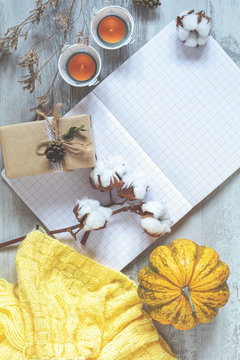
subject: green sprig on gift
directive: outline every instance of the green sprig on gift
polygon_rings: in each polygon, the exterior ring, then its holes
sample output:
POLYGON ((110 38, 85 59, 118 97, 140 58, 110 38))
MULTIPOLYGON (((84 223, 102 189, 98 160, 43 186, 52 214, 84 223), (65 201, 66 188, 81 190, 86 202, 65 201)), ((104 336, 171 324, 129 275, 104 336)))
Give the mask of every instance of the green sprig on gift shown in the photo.
POLYGON ((87 131, 84 127, 84 125, 82 125, 78 127, 69 127, 71 128, 62 135, 62 139, 66 141, 72 141, 76 132, 79 131, 87 131))

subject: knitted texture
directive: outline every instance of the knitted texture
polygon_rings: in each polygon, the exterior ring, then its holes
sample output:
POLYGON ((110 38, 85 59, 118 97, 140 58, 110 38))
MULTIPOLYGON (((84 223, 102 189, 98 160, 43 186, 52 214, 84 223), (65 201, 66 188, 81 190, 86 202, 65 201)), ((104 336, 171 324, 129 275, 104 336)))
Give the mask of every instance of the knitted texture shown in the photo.
POLYGON ((17 288, 3 280, 0 280, 0 359, 7 360, 126 360, 169 360, 175 358, 168 346, 157 332, 148 314, 142 309, 142 305, 138 297, 136 284, 124 275, 101 265, 54 239, 38 231, 34 231, 28 235, 18 249, 16 260, 18 279, 18 284, 17 288))

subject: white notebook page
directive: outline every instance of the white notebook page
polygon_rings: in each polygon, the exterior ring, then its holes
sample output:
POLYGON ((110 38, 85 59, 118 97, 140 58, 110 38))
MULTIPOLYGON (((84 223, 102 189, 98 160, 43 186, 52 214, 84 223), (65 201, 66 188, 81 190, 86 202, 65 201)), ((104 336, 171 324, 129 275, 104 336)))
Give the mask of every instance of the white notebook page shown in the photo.
POLYGON ((192 205, 196 204, 211 192, 235 171, 240 167, 240 70, 211 36, 205 47, 188 48, 176 37, 175 22, 172 22, 100 84, 93 92, 118 119, 156 164, 180 191, 192 205))
MULTIPOLYGON (((149 179, 150 188, 146 199, 157 199, 167 203, 170 212, 175 222, 187 213, 192 207, 161 171, 102 103, 93 94, 72 110, 69 115, 84 113, 91 114, 93 125, 93 132, 98 158, 121 154, 130 164, 134 164, 134 170, 146 173, 149 179)), ((109 203, 108 193, 102 193, 91 188, 89 182, 89 169, 53 174, 42 174, 11 179, 4 178, 18 194, 45 226, 50 230, 62 228, 76 224, 77 221, 72 211, 76 200, 86 196, 91 198, 100 200, 103 205, 109 203)), ((92 232, 87 243, 87 248, 80 250, 103 264, 119 270, 125 266, 153 242, 153 239, 146 235, 139 224, 140 220, 139 216, 124 213, 111 217, 109 224, 105 229, 92 232)), ((58 238, 66 238, 66 234, 59 234, 58 238)), ((80 232, 78 238, 82 236, 84 232, 80 232)))
MULTIPOLYGON (((240 111, 240 76, 239 69, 211 37, 205 47, 194 49, 185 48, 176 37, 175 24, 173 22, 123 64, 78 104, 68 114, 88 113, 92 116, 94 137, 98 156, 106 157, 110 154, 122 155, 139 170, 145 171, 149 175, 151 189, 147 197, 158 199, 166 202, 175 222, 188 212, 192 207, 206 196, 239 167, 240 141, 240 123, 238 119, 240 111)), ((51 229, 67 226, 76 222, 72 210, 75 200, 85 195, 98 199, 104 203, 106 195, 91 189, 88 180, 89 170, 78 170, 69 173, 40 175, 29 177, 6 180, 46 226, 51 229)), ((148 246, 152 241, 141 229, 138 218, 127 214, 122 214, 118 217, 114 217, 107 228, 98 232, 93 232, 88 241, 86 251, 88 255, 106 265, 121 269, 148 246)))

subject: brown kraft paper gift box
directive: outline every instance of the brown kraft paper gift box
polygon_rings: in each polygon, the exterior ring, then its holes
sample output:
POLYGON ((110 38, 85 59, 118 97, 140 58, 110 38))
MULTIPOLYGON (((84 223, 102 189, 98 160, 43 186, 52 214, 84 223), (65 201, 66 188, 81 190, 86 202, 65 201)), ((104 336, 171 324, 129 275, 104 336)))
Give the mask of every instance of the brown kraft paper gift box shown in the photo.
MULTIPOLYGON (((52 165, 46 157, 38 155, 36 150, 39 143, 44 140, 48 140, 45 122, 44 120, 5 126, 0 128, 0 138, 6 175, 8 178, 39 174, 42 173, 50 173, 54 171, 52 165)), ((74 140, 76 140, 83 144, 83 145, 89 145, 79 153, 81 154, 73 154, 67 151, 63 163, 63 170, 66 171, 82 168, 87 168, 94 167, 95 163, 95 151, 92 136, 92 132, 91 119, 89 115, 84 114, 70 117, 61 117, 59 120, 59 126, 63 135, 71 127, 77 127, 83 125, 87 131, 77 131, 74 136, 74 140)))

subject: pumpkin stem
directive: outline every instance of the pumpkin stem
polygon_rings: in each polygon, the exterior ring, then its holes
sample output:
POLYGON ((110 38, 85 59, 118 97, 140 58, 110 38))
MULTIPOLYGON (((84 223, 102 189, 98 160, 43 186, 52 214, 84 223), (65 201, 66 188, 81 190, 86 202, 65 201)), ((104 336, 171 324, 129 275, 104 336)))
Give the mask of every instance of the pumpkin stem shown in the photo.
POLYGON ((181 288, 182 295, 186 296, 190 304, 192 312, 195 312, 195 310, 193 302, 191 296, 190 291, 188 286, 184 286, 186 287, 181 288))

